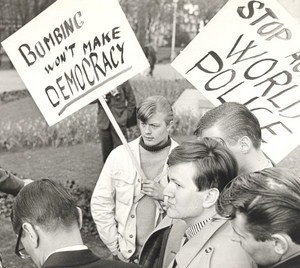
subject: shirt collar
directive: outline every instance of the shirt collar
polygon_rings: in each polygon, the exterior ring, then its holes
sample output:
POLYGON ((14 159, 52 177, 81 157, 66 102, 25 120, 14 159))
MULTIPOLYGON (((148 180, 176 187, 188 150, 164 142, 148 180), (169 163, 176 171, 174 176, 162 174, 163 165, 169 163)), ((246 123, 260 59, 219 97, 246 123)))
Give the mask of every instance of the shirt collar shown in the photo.
POLYGON ((188 228, 185 232, 185 234, 189 241, 192 237, 193 237, 200 232, 207 223, 213 219, 211 218, 207 218, 209 219, 204 220, 193 225, 188 228))
POLYGON ((47 256, 46 261, 50 256, 51 255, 58 252, 71 251, 84 250, 88 249, 88 247, 84 245, 73 245, 75 246, 64 247, 56 250, 52 252, 47 256))

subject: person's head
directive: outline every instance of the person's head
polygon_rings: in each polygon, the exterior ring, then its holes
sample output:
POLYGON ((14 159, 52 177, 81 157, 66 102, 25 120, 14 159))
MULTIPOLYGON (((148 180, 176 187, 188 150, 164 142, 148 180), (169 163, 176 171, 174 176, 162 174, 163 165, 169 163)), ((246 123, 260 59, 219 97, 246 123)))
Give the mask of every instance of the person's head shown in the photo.
POLYGON ((172 150, 168 159, 168 176, 170 181, 164 191, 165 200, 167 207, 167 213, 170 218, 180 218, 184 220, 190 225, 202 218, 209 217, 215 214, 215 205, 220 193, 226 184, 237 175, 238 169, 237 163, 232 153, 226 148, 213 139, 207 138, 200 140, 184 142, 172 150))
POLYGON ((293 254, 300 253, 300 181, 298 177, 286 169, 275 167, 239 176, 226 186, 219 199, 217 206, 217 211, 221 214, 230 218, 234 233, 234 239, 238 241, 245 250, 254 260, 258 265, 265 266, 269 266, 284 260, 293 254))
POLYGON ((173 111, 171 105, 165 97, 161 96, 150 96, 144 100, 140 103, 137 109, 137 117, 139 121, 139 125, 144 143, 148 146, 153 146, 160 145, 164 143, 168 140, 169 134, 173 121, 173 111))
POLYGON ((234 102, 226 102, 208 111, 201 117, 194 132, 196 136, 201 138, 206 137, 210 137, 218 139, 220 142, 224 142, 229 149, 234 153, 239 163, 240 168, 243 169, 243 165, 247 165, 243 157, 253 151, 258 151, 260 150, 262 138, 260 125, 258 120, 254 114, 244 105, 234 102))
POLYGON ((35 264, 39 267, 43 264, 48 254, 60 247, 67 246, 71 246, 75 243, 81 243, 80 229, 81 225, 81 212, 70 194, 59 184, 47 179, 42 179, 31 183, 25 186, 18 194, 13 203, 11 218, 13 229, 18 236, 18 241, 16 247, 16 254, 22 258, 31 257, 35 264), (21 250, 24 245, 24 254, 21 250))

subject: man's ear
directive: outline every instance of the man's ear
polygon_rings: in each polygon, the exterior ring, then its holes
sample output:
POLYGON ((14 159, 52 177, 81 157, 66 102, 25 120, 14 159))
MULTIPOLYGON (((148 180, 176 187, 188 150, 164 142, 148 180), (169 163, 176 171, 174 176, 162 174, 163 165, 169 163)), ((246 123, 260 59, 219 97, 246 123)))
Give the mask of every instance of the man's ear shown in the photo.
POLYGON ((205 197, 203 201, 203 207, 205 208, 209 208, 213 206, 215 206, 216 203, 219 197, 220 193, 218 189, 216 188, 212 188, 208 190, 207 191, 205 195, 205 197))
POLYGON ((247 136, 242 136, 244 137, 240 138, 238 142, 239 142, 240 149, 242 154, 247 154, 250 150, 252 146, 252 143, 249 137, 247 136))
POLYGON ((83 223, 83 217, 81 208, 77 207, 76 206, 78 213, 78 219, 79 227, 81 230, 83 223))
POLYGON ((39 246, 39 235, 35 228, 34 229, 33 225, 27 222, 26 222, 22 224, 22 225, 23 230, 26 236, 28 236, 30 242, 31 240, 32 245, 36 248, 39 246))
POLYGON ((274 243, 274 250, 278 255, 282 255, 286 253, 288 251, 289 247, 288 239, 282 234, 273 234, 272 236, 274 243))

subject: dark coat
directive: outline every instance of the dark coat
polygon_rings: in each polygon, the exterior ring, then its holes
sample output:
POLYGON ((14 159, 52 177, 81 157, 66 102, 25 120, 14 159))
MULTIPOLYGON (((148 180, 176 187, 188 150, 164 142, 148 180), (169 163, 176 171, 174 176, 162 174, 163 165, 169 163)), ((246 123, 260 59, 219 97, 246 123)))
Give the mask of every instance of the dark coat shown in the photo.
POLYGON ((300 253, 299 255, 285 261, 277 265, 271 267, 278 268, 299 268, 300 266, 300 253))
POLYGON ((183 236, 187 227, 184 221, 180 220, 174 220, 166 216, 149 236, 146 241, 144 245, 140 254, 140 264, 148 268, 158 268, 167 267, 175 257, 176 253, 179 251, 182 239, 183 236), (173 239, 171 243, 169 243, 169 238, 173 239))
MULTIPOLYGON (((127 119, 131 117, 135 110, 136 104, 136 99, 129 81, 124 82, 124 83, 117 87, 119 93, 116 97, 109 93, 107 96, 108 101, 107 103, 113 115, 120 127, 126 127, 127 119)), ((100 129, 108 129, 110 122, 100 102, 98 102, 98 115, 97 119, 98 121, 98 125, 100 129)))
POLYGON ((157 59, 156 57, 156 53, 153 47, 151 46, 145 46, 144 49, 144 53, 148 60, 151 68, 155 65, 157 59))
POLYGON ((97 256, 91 251, 92 250, 87 249, 85 250, 58 252, 51 255, 42 266, 42 268, 52 268, 56 267, 57 268, 62 267, 67 268, 65 267, 84 268, 136 268, 140 266, 132 264, 125 263, 118 261, 102 260, 97 256))

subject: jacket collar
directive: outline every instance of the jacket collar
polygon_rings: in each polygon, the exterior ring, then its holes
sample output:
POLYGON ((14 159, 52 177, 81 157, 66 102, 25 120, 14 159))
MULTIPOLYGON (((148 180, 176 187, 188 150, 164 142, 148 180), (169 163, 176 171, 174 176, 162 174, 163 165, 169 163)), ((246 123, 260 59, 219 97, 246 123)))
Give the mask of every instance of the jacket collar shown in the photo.
POLYGON ((46 261, 42 266, 42 268, 53 267, 66 267, 67 264, 70 267, 82 265, 98 261, 100 259, 95 255, 94 255, 92 251, 88 249, 84 249, 86 250, 70 251, 58 252, 54 253, 51 255, 49 257, 46 261))
POLYGON ((176 256, 176 260, 180 267, 187 267, 197 254, 200 252, 207 242, 217 231, 219 229, 227 222, 229 222, 224 218, 217 218, 219 219, 214 219, 210 222, 205 225, 203 229, 183 246, 179 251, 176 256))

